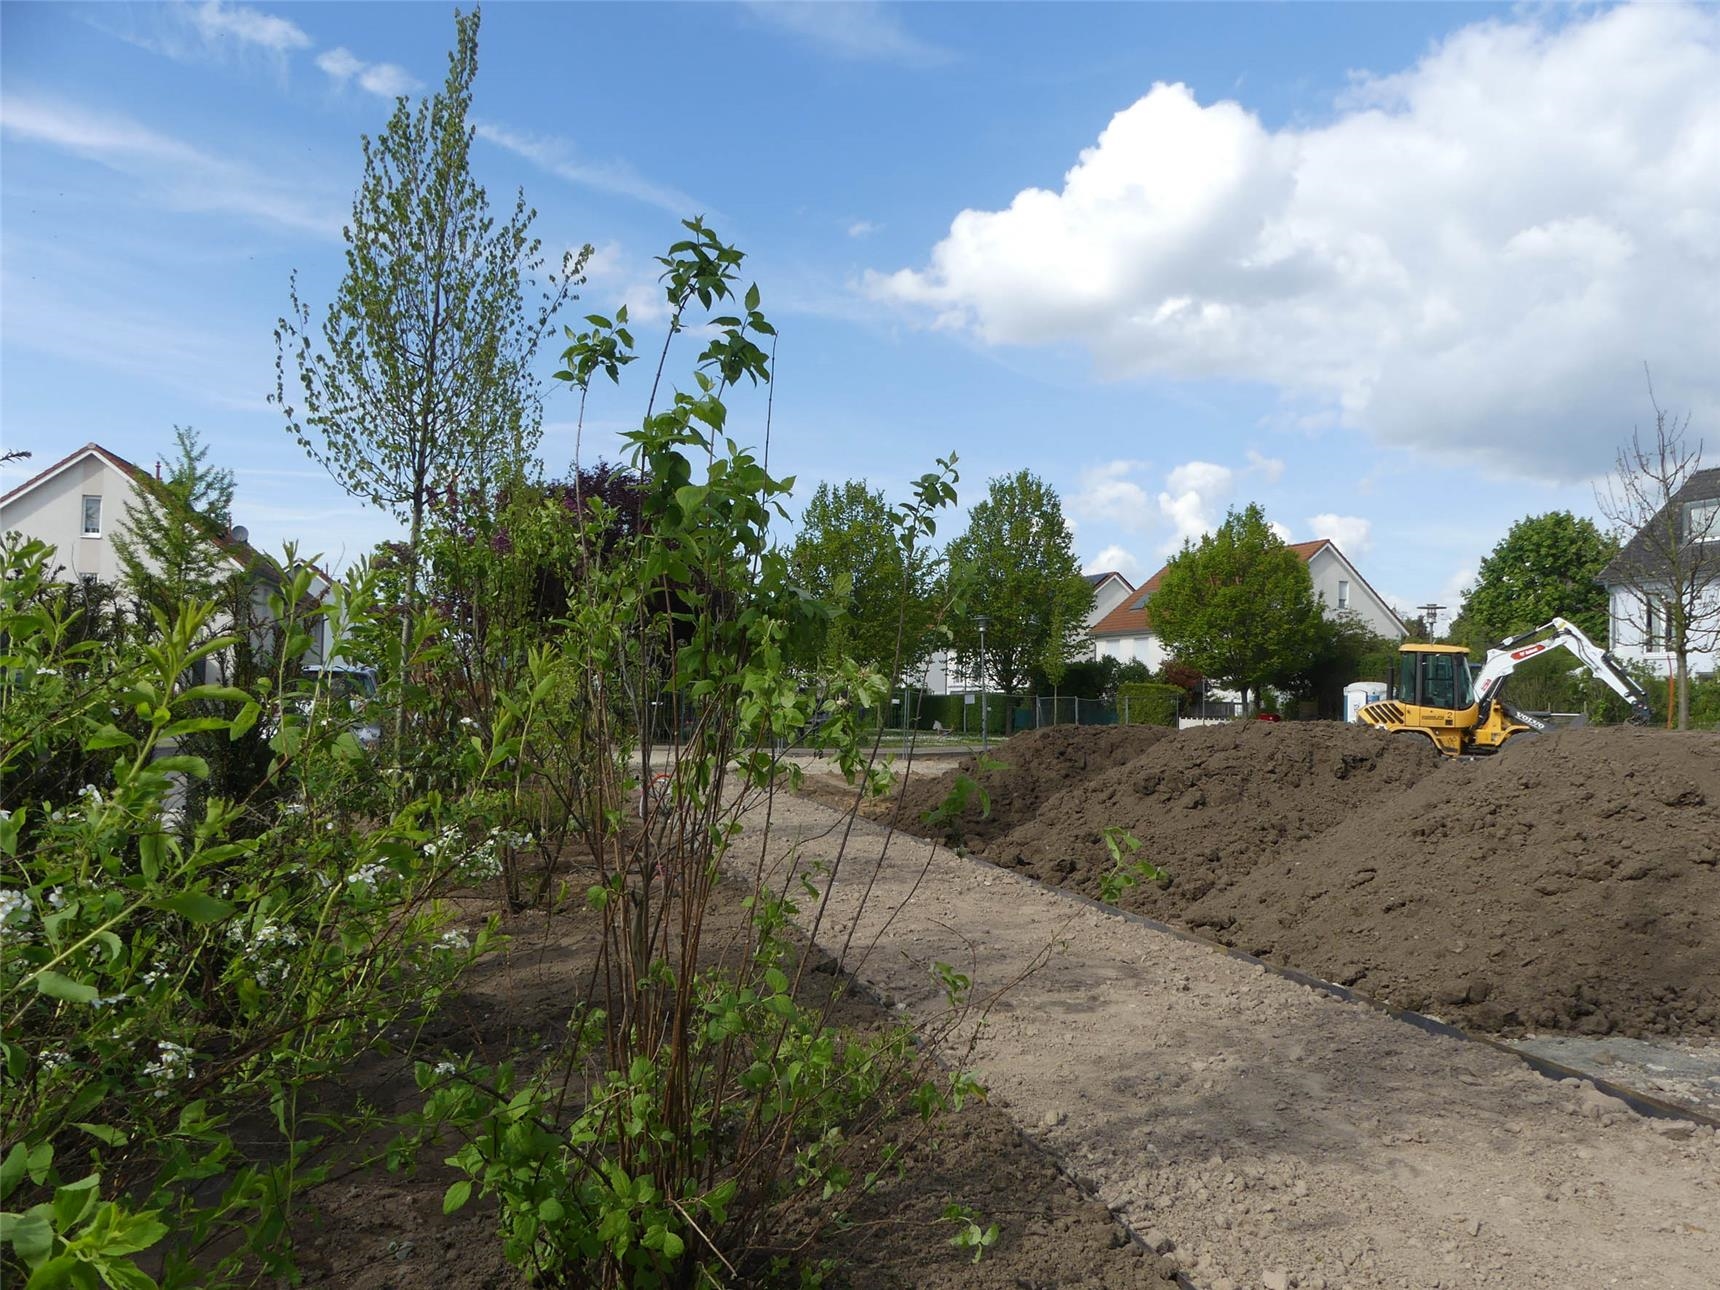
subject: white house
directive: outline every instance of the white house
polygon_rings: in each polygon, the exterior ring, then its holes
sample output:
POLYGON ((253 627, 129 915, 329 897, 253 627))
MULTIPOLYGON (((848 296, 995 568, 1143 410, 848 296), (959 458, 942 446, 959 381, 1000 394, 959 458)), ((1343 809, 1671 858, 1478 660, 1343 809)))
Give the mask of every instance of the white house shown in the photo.
POLYGON ((1710 675, 1720 669, 1720 467, 1693 473, 1673 498, 1626 545, 1600 575, 1609 599, 1609 647, 1617 659, 1644 664, 1664 676, 1677 670, 1667 633, 1669 583, 1655 575, 1655 550, 1668 551, 1673 539, 1701 556, 1695 580, 1698 604, 1708 608, 1698 614, 1690 632, 1688 665, 1692 676, 1710 675))
MULTIPOLYGON (((60 573, 69 580, 118 582, 123 572, 112 541, 139 489, 155 482, 143 469, 96 443, 88 443, 0 497, 0 533, 15 531, 54 546, 60 573)), ((279 568, 250 547, 245 530, 237 528, 215 542, 236 571, 254 575, 251 597, 254 623, 267 617, 269 589, 279 584, 279 568)), ((320 619, 313 634, 314 642, 304 661, 319 664, 328 654, 327 626, 320 619)), ((309 595, 318 602, 325 600, 333 584, 327 574, 316 568, 309 595)))
MULTIPOLYGON (((949 650, 935 652, 927 662, 922 681, 916 681, 926 692, 934 694, 963 693, 980 689, 977 670, 964 669, 949 650)), ((1128 598, 1136 589, 1120 572, 1106 571, 1084 575, 1093 592, 1093 601, 1084 620, 1084 626, 1090 634, 1097 623, 1128 598)))
MULTIPOLYGON (((1380 636, 1393 640, 1402 640, 1407 630, 1395 612, 1373 589, 1331 540, 1322 539, 1287 545, 1308 565, 1315 595, 1322 600, 1328 616, 1347 611, 1380 636)), ((1168 657, 1157 635, 1152 632, 1148 604, 1166 570, 1162 568, 1140 586, 1137 593, 1121 603, 1090 629, 1096 657, 1141 662, 1156 671, 1168 657)))

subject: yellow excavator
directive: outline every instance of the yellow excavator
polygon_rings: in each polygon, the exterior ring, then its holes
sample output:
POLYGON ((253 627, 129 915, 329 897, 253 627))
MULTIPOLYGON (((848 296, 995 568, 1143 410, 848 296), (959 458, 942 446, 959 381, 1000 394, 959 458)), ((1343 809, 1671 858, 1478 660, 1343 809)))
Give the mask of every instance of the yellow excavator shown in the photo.
POLYGON ((1505 682, 1520 664, 1562 645, 1632 707, 1632 724, 1647 724, 1651 718, 1646 694, 1609 653, 1597 647, 1579 628, 1561 617, 1512 638, 1489 650, 1482 666, 1472 676, 1465 646, 1409 642, 1400 647, 1397 671, 1388 684, 1388 698, 1360 708, 1359 720, 1391 733, 1427 737, 1442 754, 1453 757, 1495 754, 1511 740, 1546 730, 1546 722, 1511 708, 1500 697, 1505 682))

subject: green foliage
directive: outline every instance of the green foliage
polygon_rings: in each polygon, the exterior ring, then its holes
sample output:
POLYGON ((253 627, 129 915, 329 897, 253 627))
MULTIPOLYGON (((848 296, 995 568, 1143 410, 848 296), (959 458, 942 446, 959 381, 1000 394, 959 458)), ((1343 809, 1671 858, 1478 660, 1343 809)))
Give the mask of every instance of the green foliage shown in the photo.
POLYGON ((1133 681, 1119 684, 1117 690, 1118 720, 1126 724, 1148 724, 1175 727, 1185 694, 1183 687, 1148 681, 1133 681))
POLYGON ((864 481, 848 481, 836 488, 821 483, 805 510, 790 556, 790 567, 800 586, 835 611, 817 634, 817 654, 822 657, 849 657, 884 674, 891 681, 916 670, 936 644, 931 629, 939 611, 936 562, 929 551, 916 544, 904 550, 902 529, 882 491, 869 488, 864 481))
POLYGON ((175 427, 178 456, 163 479, 139 478, 111 542, 126 588, 144 607, 172 615, 183 602, 226 598, 237 577, 235 566, 222 544, 228 536, 234 487, 232 471, 207 466, 207 448, 193 428, 175 427))
POLYGON ((1143 881, 1162 881, 1168 876, 1165 871, 1147 861, 1135 858, 1143 843, 1130 832, 1117 826, 1108 826, 1101 831, 1113 866, 1100 875, 1100 898, 1103 903, 1116 905, 1125 891, 1143 881))
POLYGON ((1354 612, 1342 611, 1332 617, 1322 616, 1314 628, 1314 652, 1304 667, 1274 680, 1296 699, 1314 702, 1319 715, 1326 718, 1341 718, 1343 707, 1343 686, 1360 679, 1384 679, 1398 654, 1396 644, 1377 635, 1354 612))
POLYGON ((1148 606, 1153 627, 1170 654, 1226 687, 1242 691, 1244 699, 1309 667, 1319 647, 1322 615, 1305 563, 1270 530, 1261 507, 1252 503, 1242 511, 1231 511, 1218 529, 1195 544, 1185 542, 1183 550, 1168 563, 1148 606))
MULTIPOLYGON (((498 224, 467 163, 475 128, 469 122, 477 60, 479 15, 455 13, 456 41, 443 89, 413 107, 402 96, 379 137, 363 141, 364 171, 346 229, 346 269, 319 329, 292 281, 289 314, 276 324, 276 402, 294 438, 349 494, 389 511, 410 526, 403 554, 402 649, 411 635, 419 604, 421 542, 432 496, 458 486, 487 495, 498 480, 523 477, 541 434, 541 395, 531 367, 540 344, 590 251, 567 257, 533 309, 525 303, 526 284, 542 267, 540 242, 529 231, 535 215, 518 193, 509 217, 498 224)), ((403 755, 404 695, 396 693, 395 755, 403 755)))
MULTIPOLYGON (((1 1172, 9 1247, 0 1254, 0 1275, 99 1277, 111 1285, 150 1285, 130 1257, 174 1235, 161 1264, 166 1285, 224 1284, 245 1267, 286 1274, 293 1258, 287 1227, 292 1199, 328 1176, 316 1149, 362 1130, 367 1116, 309 1109, 307 1088, 379 1043, 392 1026, 422 1017, 486 941, 449 936, 441 892, 471 876, 464 831, 485 826, 464 799, 410 799, 394 815, 367 816, 364 796, 340 789, 361 759, 348 733, 295 703, 279 671, 250 688, 184 683, 198 661, 234 645, 211 631, 213 604, 189 602, 134 641, 79 637, 74 603, 46 587, 52 551, 38 543, 6 544, 0 562, 0 895, 6 952, 0 956, 0 1053, 8 1089, 0 1113, 8 1155, 1 1172), (211 774, 193 739, 237 740, 267 730, 266 790, 247 800, 187 792, 211 774), (93 778, 74 791, 31 768, 67 748, 82 750, 93 778), (190 1252, 213 1244, 229 1252, 193 1266, 190 1252), (83 1158, 76 1172, 62 1177, 58 1162, 83 1158)), ((362 583, 331 610, 306 610, 290 596, 279 605, 289 641, 309 630, 301 612, 352 622, 369 611, 362 583)), ((480 788, 488 767, 473 763, 468 777, 480 788)))
POLYGON ((1474 586, 1467 590, 1463 613, 1467 623, 1467 641, 1484 649, 1508 637, 1542 625, 1557 615, 1569 619, 1595 640, 1605 642, 1607 630, 1607 593, 1598 576, 1618 552, 1617 542, 1599 530, 1593 522, 1562 510, 1518 520, 1481 563, 1474 586))
POLYGON ((959 1203, 953 1203, 945 1207, 940 1221, 956 1224, 957 1234, 949 1239, 949 1243, 959 1249, 972 1250, 972 1262, 978 1263, 989 1248, 996 1243, 1000 1235, 1000 1226, 994 1222, 981 1227, 982 1216, 970 1207, 959 1203))
POLYGON ((992 687, 1010 700, 1025 688, 1035 669, 1043 669, 1048 659, 1068 660, 1085 646, 1085 617, 1092 604, 1093 590, 1082 573, 1056 491, 1029 470, 991 480, 987 498, 971 510, 967 530, 951 544, 946 553, 954 602, 960 607, 951 617, 951 636, 958 657, 968 664, 980 660, 980 634, 975 617, 985 615, 984 667, 992 687))

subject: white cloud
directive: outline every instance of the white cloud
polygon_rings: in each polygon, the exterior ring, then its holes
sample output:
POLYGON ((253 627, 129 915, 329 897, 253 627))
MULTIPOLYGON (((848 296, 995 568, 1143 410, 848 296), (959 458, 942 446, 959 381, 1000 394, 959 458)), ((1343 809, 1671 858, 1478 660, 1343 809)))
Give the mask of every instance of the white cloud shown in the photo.
POLYGON ((168 6, 168 11, 175 14, 207 43, 212 45, 224 42, 253 46, 279 54, 310 47, 311 41, 304 31, 291 21, 246 6, 224 4, 217 0, 206 0, 201 4, 176 4, 168 6))
POLYGON ((1515 22, 1484 21, 1461 30, 1398 75, 1359 78, 1327 124, 1271 130, 1236 102, 1199 103, 1187 86, 1162 84, 1116 115, 1055 191, 1026 189, 1003 211, 962 211, 923 269, 867 277, 870 292, 919 313, 928 324, 965 330, 992 344, 1083 343, 1106 374, 1259 380, 1278 387, 1295 421, 1358 427, 1382 438, 1550 478, 1580 479, 1604 468, 1621 433, 1642 411, 1641 362, 1702 421, 1720 413, 1720 367, 1711 360, 1720 321, 1720 163, 1720 9, 1660 3, 1599 10, 1538 9, 1515 22))
POLYGON ((10 138, 44 145, 77 155, 136 179, 154 200, 176 210, 236 214, 258 223, 338 238, 343 223, 337 204, 320 205, 303 183, 273 167, 266 171, 212 155, 125 117, 93 114, 68 105, 9 96, 0 102, 0 131, 10 138))
POLYGON ((1154 504, 1146 487, 1132 477, 1144 470, 1149 463, 1120 459, 1082 469, 1079 489, 1069 498, 1068 511, 1077 517, 1099 521, 1130 530, 1140 529, 1151 524, 1155 518, 1154 504))
POLYGON ((1246 451, 1246 458, 1250 470, 1262 476, 1268 484, 1276 484, 1283 475, 1286 465, 1283 460, 1267 457, 1252 448, 1246 451))
POLYGON ((821 0, 817 3, 753 0, 746 6, 755 19, 801 38, 832 55, 855 61, 881 61, 916 67, 938 66, 950 61, 949 53, 917 38, 902 25, 894 11, 870 0, 821 0))
POLYGON ((1114 571, 1119 572, 1132 583, 1138 585, 1146 575, 1143 565, 1133 553, 1119 545, 1112 544, 1103 549, 1083 566, 1083 572, 1090 574, 1114 571))
POLYGON ((868 220, 856 220, 847 226, 847 235, 852 238, 863 238, 877 231, 880 226, 868 220))
POLYGON ((1161 516, 1170 523, 1173 531, 1161 547, 1167 553, 1177 551, 1185 541, 1195 541, 1218 525, 1234 486, 1235 472, 1224 466, 1201 461, 1192 461, 1175 467, 1166 477, 1165 490, 1158 493, 1157 502, 1161 516))
POLYGON ((358 58, 342 46, 323 51, 316 59, 316 65, 341 87, 352 81, 371 94, 390 99, 410 94, 420 88, 420 83, 403 68, 393 63, 368 63, 358 58))
POLYGON ((1308 517, 1307 522, 1313 538, 1325 538, 1334 542, 1343 553, 1352 560, 1372 550, 1371 521, 1365 518, 1328 513, 1308 517))
POLYGON ((585 266, 586 286, 580 289, 580 296, 600 313, 611 314, 617 306, 626 306, 629 316, 628 322, 635 327, 665 320, 669 312, 663 289, 656 279, 660 266, 648 258, 634 258, 619 242, 611 241, 595 247, 585 266))
POLYGON ((481 123, 475 127, 478 137, 525 159, 547 172, 574 184, 648 203, 684 218, 703 209, 697 201, 681 191, 646 180, 623 162, 585 162, 574 159, 572 144, 556 137, 525 135, 493 124, 481 123))
POLYGON ((1287 525, 1275 520, 1267 520, 1267 526, 1281 542, 1288 544, 1295 540, 1292 532, 1287 525))

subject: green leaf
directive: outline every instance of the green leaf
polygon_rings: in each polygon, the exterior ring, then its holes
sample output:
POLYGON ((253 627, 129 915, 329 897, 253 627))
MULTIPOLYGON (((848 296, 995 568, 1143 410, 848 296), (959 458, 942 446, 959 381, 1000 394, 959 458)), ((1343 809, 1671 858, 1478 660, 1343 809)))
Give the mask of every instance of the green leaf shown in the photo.
POLYGON ((445 1194, 443 1202, 443 1211, 445 1215, 454 1213, 463 1207, 469 1200, 472 1189, 472 1182, 467 1178, 451 1184, 445 1194))
POLYGON ((27 1152, 23 1143, 19 1142, 14 1144, 0 1164, 0 1201, 4 1201, 23 1178, 26 1166, 27 1152))
POLYGON ((45 1206, 39 1206, 24 1214, 0 1213, 0 1243, 10 1243, 20 1259, 33 1264, 46 1256, 53 1247, 53 1230, 48 1220, 45 1206))
POLYGON ((234 718, 229 727, 229 741, 237 741, 253 728, 260 716, 260 705, 253 700, 245 704, 238 715, 234 718))
POLYGON ((541 1220, 547 1223, 558 1223, 565 1217, 565 1208, 561 1202, 554 1197, 547 1197, 538 1205, 538 1215, 541 1220))
POLYGON ((685 1249, 684 1239, 674 1232, 664 1229, 661 1248, 666 1259, 673 1260, 678 1259, 683 1253, 685 1249))
POLYGON ((36 987, 40 993, 70 1002, 87 1004, 95 1001, 99 996, 99 991, 92 986, 73 980, 53 971, 43 971, 36 978, 36 987))
POLYGON ((204 891, 192 889, 174 895, 158 902, 157 907, 172 911, 197 924, 209 924, 219 922, 231 916, 237 907, 230 902, 216 897, 204 891))
POLYGON ((94 751, 135 745, 136 737, 111 724, 106 724, 99 729, 85 741, 83 746, 86 751, 94 751))
POLYGON ((169 1232, 169 1227, 157 1219, 157 1210, 133 1214, 116 1213, 110 1230, 100 1243, 101 1252, 108 1255, 127 1255, 147 1249, 161 1241, 169 1232))
POLYGON ((199 780, 206 779, 210 773, 207 763, 202 757, 190 755, 176 755, 158 758, 150 763, 151 769, 164 773, 185 773, 199 780))
POLYGON ((74 1127, 81 1129, 105 1144, 114 1147, 123 1146, 128 1141, 127 1134, 113 1126, 80 1121, 74 1123, 74 1127))
POLYGON ((181 692, 175 696, 175 703, 194 701, 222 701, 242 703, 248 702, 251 696, 245 691, 235 687, 209 684, 192 687, 181 692))

